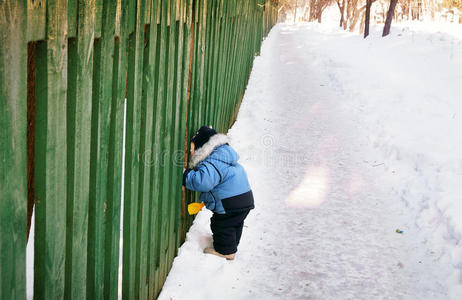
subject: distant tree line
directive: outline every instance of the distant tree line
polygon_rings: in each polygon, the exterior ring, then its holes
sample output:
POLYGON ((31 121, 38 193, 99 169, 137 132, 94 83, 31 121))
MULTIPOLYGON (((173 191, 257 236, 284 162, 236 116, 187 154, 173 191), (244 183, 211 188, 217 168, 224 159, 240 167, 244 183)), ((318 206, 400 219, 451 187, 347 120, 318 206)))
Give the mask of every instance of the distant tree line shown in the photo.
POLYGON ((359 26, 359 30, 366 38, 369 33, 369 22, 384 23, 383 37, 389 34, 392 20, 421 20, 429 18, 433 19, 438 18, 453 22, 458 22, 462 24, 462 0, 279 0, 280 14, 281 21, 304 21, 311 22, 316 21, 321 23, 324 10, 331 5, 335 5, 338 7, 340 14, 339 26, 346 30, 353 31, 359 26), (377 3, 372 10, 372 4, 377 3))

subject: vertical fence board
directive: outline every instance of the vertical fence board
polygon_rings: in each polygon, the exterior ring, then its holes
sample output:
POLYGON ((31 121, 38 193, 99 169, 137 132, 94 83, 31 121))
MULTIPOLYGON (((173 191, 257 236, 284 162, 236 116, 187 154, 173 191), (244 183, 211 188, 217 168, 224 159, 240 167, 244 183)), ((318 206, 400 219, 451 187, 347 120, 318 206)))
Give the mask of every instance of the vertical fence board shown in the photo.
POLYGON ((118 291, 119 257, 120 230, 121 188, 122 154, 122 150, 124 114, 124 99, 126 95, 127 45, 128 29, 126 25, 128 20, 128 2, 131 0, 119 0, 116 13, 116 27, 119 26, 119 31, 115 33, 114 44, 114 51, 112 85, 111 123, 110 128, 108 170, 108 187, 106 228, 104 274, 104 299, 118 299, 118 291))
POLYGON ((171 158, 172 173, 171 177, 170 192, 171 194, 170 199, 172 199, 171 203, 169 233, 170 237, 168 259, 170 265, 172 264, 175 254, 177 245, 176 242, 176 215, 178 204, 181 198, 178 192, 181 191, 181 182, 177 181, 181 178, 182 163, 182 159, 178 158, 179 146, 180 142, 179 137, 180 127, 181 99, 182 91, 181 80, 182 76, 183 40, 183 26, 180 6, 182 5, 181 0, 176 0, 175 5, 175 17, 174 42, 176 45, 175 52, 173 57, 175 66, 173 85, 173 95, 172 104, 173 108, 172 123, 172 142, 171 140, 172 149, 170 154, 171 158))
POLYGON ((78 1, 80 0, 68 0, 68 38, 72 38, 76 37, 77 31, 77 26, 78 6, 78 1))
POLYGON ((152 151, 150 160, 151 168, 151 176, 149 184, 151 192, 149 203, 149 229, 148 236, 149 240, 148 247, 148 268, 147 272, 148 282, 148 298, 152 299, 156 297, 158 292, 156 285, 158 275, 156 271, 158 267, 159 240, 158 236, 159 228, 159 186, 158 182, 159 178, 158 152, 160 148, 158 141, 160 137, 160 121, 162 120, 161 107, 162 102, 159 97, 159 90, 162 83, 161 73, 163 72, 163 65, 161 62, 161 47, 163 44, 161 38, 162 33, 158 21, 160 21, 159 16, 161 9, 161 0, 154 0, 152 4, 151 17, 151 26, 150 39, 151 55, 150 59, 152 71, 153 99, 153 114, 151 146, 152 151))
POLYGON ((213 101, 211 101, 212 79, 214 75, 214 69, 215 65, 214 56, 215 48, 216 12, 216 1, 208 1, 207 18, 207 23, 211 25, 206 26, 207 32, 205 45, 206 49, 205 66, 204 74, 205 78, 205 98, 202 99, 205 114, 204 118, 201 123, 204 124, 211 125, 211 110, 213 105, 213 101))
POLYGON ((228 125, 227 118, 227 112, 230 106, 229 104, 230 98, 228 89, 230 85, 230 77, 232 65, 232 51, 234 48, 233 42, 231 42, 235 40, 229 38, 232 36, 233 29, 233 22, 234 18, 231 16, 232 10, 231 5, 234 5, 230 3, 227 10, 229 12, 226 18, 226 27, 224 40, 224 44, 227 45, 225 49, 225 54, 224 71, 222 83, 221 97, 220 99, 222 102, 220 106, 219 117, 220 122, 221 120, 220 129, 223 132, 228 125))
POLYGON ((166 54, 167 64, 166 76, 165 103, 164 128, 163 147, 161 151, 163 167, 163 184, 161 184, 163 205, 162 210, 161 249, 161 278, 163 283, 167 275, 169 262, 167 257, 171 239, 170 234, 170 216, 172 208, 171 191, 170 186, 172 183, 172 159, 171 155, 172 151, 173 103, 175 95, 174 85, 176 66, 174 57, 177 47, 175 43, 176 34, 175 30, 176 28, 174 0, 166 3, 167 9, 167 36, 168 50, 166 54))
POLYGON ((27 160, 26 155, 27 143, 26 138, 27 126, 26 76, 27 72, 26 7, 26 1, 7 0, 0 2, 0 121, 0 162, 1 166, 0 179, 0 261, 1 268, 0 275, 0 299, 25 299, 26 295, 25 288, 25 257, 27 210, 27 187, 26 183, 27 173, 27 160))
POLYGON ((165 243, 166 217, 167 203, 164 201, 165 197, 164 187, 165 183, 165 160, 164 156, 165 152, 165 141, 164 137, 166 133, 166 121, 165 115, 167 114, 166 105, 166 99, 168 75, 168 57, 169 47, 168 43, 169 39, 169 28, 167 28, 167 23, 168 3, 165 1, 161 1, 160 23, 161 31, 160 59, 159 81, 157 99, 157 106, 156 115, 158 115, 158 130, 156 130, 156 138, 158 146, 156 150, 157 188, 157 196, 158 202, 157 209, 158 213, 157 218, 158 223, 156 230, 156 289, 160 289, 163 279, 165 243))
MULTIPOLYGON (((183 64, 182 87, 183 93, 181 103, 181 114, 180 112, 181 119, 180 123, 182 132, 184 132, 184 136, 179 139, 183 146, 181 150, 183 154, 183 161, 182 166, 186 169, 186 159, 188 151, 188 135, 187 128, 188 104, 190 100, 190 89, 192 78, 192 52, 194 48, 193 42, 194 36, 192 35, 194 27, 191 26, 194 23, 192 7, 192 0, 184 0, 183 3, 183 45, 183 64)), ((179 203, 179 207, 177 211, 176 231, 177 239, 177 248, 181 245, 184 240, 183 238, 184 234, 184 226, 186 210, 185 198, 186 196, 186 189, 182 186, 181 193, 181 202, 179 203)))
POLYGON ((98 3, 95 18, 99 28, 101 37, 96 39, 94 43, 93 85, 92 104, 92 117, 90 175, 90 187, 88 233, 87 291, 87 298, 94 298, 99 299, 103 298, 104 290, 105 248, 105 237, 112 233, 110 226, 106 234, 107 217, 112 215, 108 213, 108 172, 109 144, 111 124, 113 69, 113 55, 105 55, 114 52, 115 12, 116 6, 109 0, 105 0, 98 3))
POLYGON ((170 131, 169 135, 171 135, 169 156, 172 172, 170 176, 169 193, 170 204, 169 211, 169 219, 168 232, 169 240, 167 257, 168 269, 170 269, 175 254, 176 246, 175 228, 176 212, 176 200, 180 198, 178 194, 178 190, 181 190, 181 182, 177 182, 180 177, 179 168, 179 163, 176 158, 178 143, 180 111, 180 100, 179 98, 182 92, 180 83, 181 73, 181 60, 179 59, 179 55, 182 51, 183 44, 181 35, 182 33, 180 22, 179 20, 181 16, 176 15, 180 12, 179 7, 179 0, 175 0, 173 3, 172 24, 172 42, 175 47, 173 52, 172 50, 172 63, 174 66, 171 78, 172 87, 171 104, 172 111, 170 125, 170 131))
POLYGON ((140 140, 141 110, 142 82, 144 35, 144 0, 137 0, 129 10, 129 25, 133 20, 135 23, 134 31, 129 34, 127 53, 128 64, 127 79, 127 119, 125 173, 124 216, 124 230, 123 237, 124 241, 123 254, 123 282, 122 295, 124 299, 135 299, 137 291, 135 286, 137 254, 137 241, 139 182, 140 155, 140 140))
POLYGON ((208 102, 211 103, 209 113, 208 120, 207 124, 212 126, 218 129, 215 119, 217 109, 218 99, 216 99, 217 83, 218 85, 220 67, 222 63, 220 54, 221 46, 222 20, 220 14, 222 1, 216 1, 217 6, 214 10, 215 15, 215 19, 213 21, 214 26, 213 33, 213 39, 211 42, 211 47, 213 47, 212 62, 212 70, 210 73, 210 80, 208 102))
POLYGON ((66 80, 67 66, 67 39, 65 35, 67 28, 67 5, 66 1, 47 2, 47 17, 46 40, 38 43, 36 50, 36 79, 35 88, 36 100, 35 165, 34 183, 35 189, 35 209, 36 215, 34 288, 36 299, 62 298, 64 294, 64 287, 66 208, 67 183, 66 120, 66 94, 67 84, 66 80))
MULTIPOLYGON (((185 132, 186 120, 187 85, 187 76, 189 73, 189 38, 187 21, 185 15, 188 11, 189 4, 187 0, 181 0, 180 13, 181 13, 179 25, 180 27, 180 37, 181 48, 178 57, 180 67, 178 77, 178 102, 177 106, 178 112, 178 123, 177 127, 178 132, 185 132)), ((177 135, 174 160, 177 170, 177 174, 175 178, 177 179, 177 194, 175 198, 174 231, 174 235, 176 239, 175 244, 175 256, 181 243, 182 230, 181 229, 181 220, 183 202, 182 177, 182 173, 185 153, 184 136, 180 134, 177 135)))
POLYGON ((155 271, 154 294, 157 294, 160 289, 162 282, 161 278, 162 276, 161 256, 163 244, 163 228, 164 212, 166 204, 163 200, 162 187, 164 183, 163 177, 163 169, 164 165, 163 160, 164 146, 165 124, 164 120, 165 116, 165 99, 167 75, 168 68, 167 67, 168 42, 167 35, 167 5, 166 1, 159 1, 158 12, 158 20, 159 18, 158 31, 160 35, 158 38, 158 65, 158 80, 156 98, 156 120, 154 156, 154 179, 155 189, 152 191, 155 198, 154 212, 155 216, 155 230, 152 232, 155 236, 154 261, 155 265, 155 271))
POLYGON ((212 92, 213 101, 215 102, 215 107, 213 117, 213 123, 219 131, 223 131, 224 129, 221 125, 221 120, 219 117, 220 108, 221 108, 223 100, 222 89, 222 84, 224 79, 224 75, 226 63, 226 51, 224 41, 225 43, 226 29, 226 19, 223 15, 223 12, 225 3, 221 2, 219 21, 219 29, 218 41, 217 45, 218 51, 217 50, 219 62, 217 66, 216 77, 216 81, 214 85, 214 89, 212 92))
MULTIPOLYGON (((147 241, 146 250, 146 275, 145 282, 147 291, 143 291, 149 299, 155 298, 155 292, 154 288, 156 259, 155 252, 157 242, 155 238, 157 220, 156 201, 157 197, 155 177, 156 173, 155 166, 155 148, 157 120, 156 110, 157 98, 156 92, 158 88, 159 78, 159 51, 160 47, 159 34, 159 27, 157 23, 157 17, 159 4, 159 0, 153 0, 151 4, 150 15, 150 20, 149 49, 149 68, 145 79, 149 78, 150 88, 147 96, 150 100, 152 105, 147 113, 151 113, 152 117, 150 127, 151 135, 150 144, 146 143, 146 147, 150 146, 149 159, 149 181, 146 181, 146 188, 150 190, 147 201, 148 207, 148 226, 146 234, 142 237, 147 241)), ((146 80, 146 85, 149 81, 146 80)))
POLYGON ((45 34, 46 28, 46 0, 27 0, 27 41, 36 41, 45 39, 46 33, 45 34))
POLYGON ((67 132, 68 136, 68 187, 67 210, 66 267, 65 298, 85 298, 86 291, 87 261, 87 241, 89 197, 90 155, 92 99, 93 50, 95 14, 95 1, 89 0, 80 0, 78 4, 78 13, 77 36, 69 45, 69 66, 68 85, 68 108, 67 112, 68 122, 67 132))
MULTIPOLYGON (((145 26, 143 67, 141 109, 140 148, 141 162, 140 166, 139 185, 137 243, 137 254, 135 286, 136 293, 136 297, 142 299, 147 299, 148 295, 148 284, 147 269, 148 257, 149 231, 150 227, 149 220, 150 214, 149 214, 151 191, 152 147, 152 132, 154 104, 154 82, 155 72, 154 68, 155 54, 155 50, 157 24, 145 26)), ((152 13, 146 9, 146 23, 150 23, 149 17, 152 13)), ((151 0, 145 6, 151 8, 151 0)))

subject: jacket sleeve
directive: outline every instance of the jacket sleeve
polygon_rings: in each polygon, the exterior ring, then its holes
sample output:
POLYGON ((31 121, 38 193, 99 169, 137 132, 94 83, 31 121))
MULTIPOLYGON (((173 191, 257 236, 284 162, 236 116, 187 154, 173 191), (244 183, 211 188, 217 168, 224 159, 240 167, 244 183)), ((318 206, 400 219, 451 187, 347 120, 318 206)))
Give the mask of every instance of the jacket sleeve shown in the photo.
POLYGON ((211 164, 212 163, 203 162, 198 165, 197 170, 192 170, 188 172, 185 176, 185 187, 190 190, 202 192, 207 192, 213 189, 220 181, 220 176, 217 171, 211 164))

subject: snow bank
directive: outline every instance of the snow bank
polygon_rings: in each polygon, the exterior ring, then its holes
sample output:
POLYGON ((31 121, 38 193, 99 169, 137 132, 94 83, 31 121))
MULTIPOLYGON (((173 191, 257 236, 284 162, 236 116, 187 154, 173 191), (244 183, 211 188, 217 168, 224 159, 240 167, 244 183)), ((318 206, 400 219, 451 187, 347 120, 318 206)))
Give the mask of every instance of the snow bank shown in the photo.
POLYGON ((263 45, 262 56, 256 58, 247 90, 236 122, 230 132, 250 179, 256 198, 256 208, 249 216, 236 260, 231 262, 201 253, 202 249, 212 243, 209 225, 210 212, 204 210, 199 213, 175 261, 159 299, 380 299, 462 299, 462 150, 462 101, 460 85, 462 81, 462 39, 455 34, 407 24, 394 25, 390 36, 381 39, 382 26, 372 26, 370 36, 365 40, 356 33, 348 33, 333 26, 314 24, 277 25, 263 45), (401 236, 393 231, 398 227, 405 232, 401 236))
MULTIPOLYGON (((323 44, 320 61, 328 61, 327 71, 331 79, 327 84, 340 95, 350 100, 343 104, 351 107, 352 118, 357 118, 369 140, 372 147, 366 160, 379 162, 384 185, 390 186, 390 196, 401 202, 403 206, 412 216, 407 227, 417 227, 423 240, 427 241, 430 251, 434 251, 440 259, 452 265, 454 270, 448 283, 452 299, 462 299, 462 105, 462 25, 411 22, 394 25, 391 36, 380 38, 381 27, 376 26, 371 36, 365 40, 355 34, 339 32, 335 29, 329 32, 341 38, 341 43, 334 40, 323 44)), ((327 31, 325 27, 316 30, 327 31)), ((318 25, 310 24, 308 28, 318 25)))

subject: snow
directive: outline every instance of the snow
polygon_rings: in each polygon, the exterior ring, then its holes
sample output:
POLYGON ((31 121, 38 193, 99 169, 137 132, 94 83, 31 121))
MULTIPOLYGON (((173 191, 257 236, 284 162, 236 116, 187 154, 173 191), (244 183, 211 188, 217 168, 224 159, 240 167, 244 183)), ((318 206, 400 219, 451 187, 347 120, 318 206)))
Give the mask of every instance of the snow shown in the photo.
POLYGON ((381 27, 372 26, 370 36, 365 40, 356 33, 345 32, 328 23, 322 24, 277 24, 262 45, 261 56, 256 57, 247 89, 237 119, 229 134, 251 181, 256 207, 246 220, 241 243, 234 262, 203 254, 203 248, 211 245, 210 212, 204 209, 198 214, 174 263, 159 299, 462 299, 462 219, 459 215, 462 210, 462 134, 462 104, 460 93, 462 78, 462 38, 454 31, 407 23, 393 26, 391 35, 381 39, 381 27))
POLYGON ((29 236, 26 247, 26 299, 33 299, 34 274, 34 265, 35 235, 35 207, 33 207, 32 215, 31 220, 31 226, 29 236))

